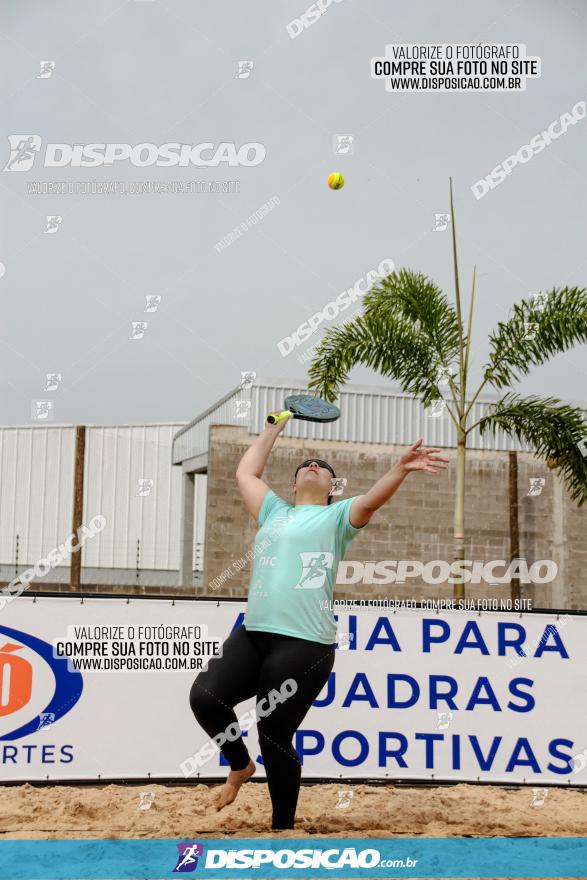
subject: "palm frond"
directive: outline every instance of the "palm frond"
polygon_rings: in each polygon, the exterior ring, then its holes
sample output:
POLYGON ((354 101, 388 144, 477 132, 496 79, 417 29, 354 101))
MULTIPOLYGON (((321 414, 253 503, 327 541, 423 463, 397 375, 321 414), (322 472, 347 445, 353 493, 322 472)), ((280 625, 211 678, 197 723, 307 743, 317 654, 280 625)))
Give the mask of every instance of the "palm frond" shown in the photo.
POLYGON ((375 313, 380 316, 395 316, 415 325, 428 339, 430 345, 436 354, 439 366, 448 367, 453 359, 458 357, 461 344, 456 311, 448 301, 444 293, 424 274, 405 269, 400 269, 377 281, 363 299, 365 315, 375 313))
POLYGON ((513 307, 513 315, 507 322, 499 322, 497 330, 490 335, 490 363, 485 369, 485 378, 494 388, 499 389, 510 386, 522 376, 528 375, 533 367, 544 363, 557 354, 566 351, 576 344, 587 341, 587 289, 563 287, 552 290, 521 301, 513 307), (545 297, 542 309, 538 297, 545 297))
POLYGON ((560 466, 560 471, 571 497, 580 506, 587 501, 587 457, 582 454, 580 443, 587 440, 587 426, 581 409, 564 404, 555 398, 522 397, 515 393, 510 393, 497 403, 489 414, 480 419, 478 425, 482 435, 488 432, 494 435, 499 430, 532 447, 536 454, 543 459, 556 461, 560 466))
POLYGON ((309 370, 309 389, 330 401, 335 400, 339 389, 348 379, 350 370, 357 365, 368 366, 380 374, 399 383, 403 391, 422 396, 423 401, 427 403, 438 398, 438 393, 434 383, 435 372, 438 358, 426 335, 407 319, 386 309, 378 309, 373 306, 354 320, 328 330, 318 347, 309 370))

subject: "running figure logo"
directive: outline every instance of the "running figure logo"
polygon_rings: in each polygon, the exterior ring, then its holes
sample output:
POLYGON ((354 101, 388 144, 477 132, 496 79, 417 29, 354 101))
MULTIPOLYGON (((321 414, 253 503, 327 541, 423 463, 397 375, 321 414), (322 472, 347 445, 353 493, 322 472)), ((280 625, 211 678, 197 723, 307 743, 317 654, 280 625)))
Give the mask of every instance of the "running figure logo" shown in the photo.
POLYGON ((39 151, 41 146, 41 137, 38 135, 8 135, 11 152, 10 158, 2 171, 27 171, 32 168, 36 155, 39 151))
POLYGON ((199 858, 203 855, 203 844, 197 843, 183 843, 177 845, 179 853, 178 860, 173 872, 181 873, 194 871, 197 867, 199 858))
POLYGON ((326 581, 327 571, 332 569, 334 557, 332 553, 328 552, 305 552, 300 554, 302 565, 302 573, 294 589, 319 589, 323 587, 326 581))

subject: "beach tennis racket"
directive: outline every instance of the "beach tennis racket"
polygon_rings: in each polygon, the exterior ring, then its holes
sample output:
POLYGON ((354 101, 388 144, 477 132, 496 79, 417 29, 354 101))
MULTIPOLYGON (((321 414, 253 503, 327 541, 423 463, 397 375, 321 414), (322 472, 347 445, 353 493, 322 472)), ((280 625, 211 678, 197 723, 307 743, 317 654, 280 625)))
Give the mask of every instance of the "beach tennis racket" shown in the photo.
POLYGON ((309 395, 301 394, 288 396, 285 400, 285 408, 283 411, 270 413, 267 417, 267 422, 271 424, 275 424, 290 416, 297 419, 315 422, 332 422, 340 418, 340 411, 337 406, 327 402, 320 398, 309 395))

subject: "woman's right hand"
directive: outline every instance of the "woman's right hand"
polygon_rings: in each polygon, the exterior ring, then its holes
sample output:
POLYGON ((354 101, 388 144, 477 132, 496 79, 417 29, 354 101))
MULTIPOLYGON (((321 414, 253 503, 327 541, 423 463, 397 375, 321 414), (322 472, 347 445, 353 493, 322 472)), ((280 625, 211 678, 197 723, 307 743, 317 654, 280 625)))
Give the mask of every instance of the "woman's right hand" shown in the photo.
POLYGON ((270 429, 271 433, 276 435, 283 431, 289 421, 293 416, 289 415, 274 424, 270 424, 269 422, 266 422, 266 429, 270 429))

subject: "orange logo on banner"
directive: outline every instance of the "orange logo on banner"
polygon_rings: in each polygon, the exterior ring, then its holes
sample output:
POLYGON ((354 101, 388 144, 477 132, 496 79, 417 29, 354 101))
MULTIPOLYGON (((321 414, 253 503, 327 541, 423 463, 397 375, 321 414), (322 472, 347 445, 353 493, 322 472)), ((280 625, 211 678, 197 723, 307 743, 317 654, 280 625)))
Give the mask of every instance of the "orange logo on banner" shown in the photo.
POLYGON ((27 704, 31 698, 32 688, 32 667, 29 661, 11 653, 20 650, 24 646, 11 643, 6 643, 0 650, 0 716, 8 715, 17 711, 27 704))

